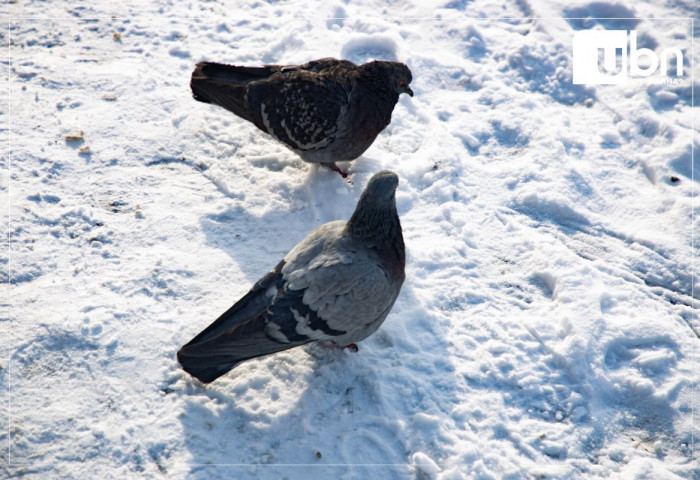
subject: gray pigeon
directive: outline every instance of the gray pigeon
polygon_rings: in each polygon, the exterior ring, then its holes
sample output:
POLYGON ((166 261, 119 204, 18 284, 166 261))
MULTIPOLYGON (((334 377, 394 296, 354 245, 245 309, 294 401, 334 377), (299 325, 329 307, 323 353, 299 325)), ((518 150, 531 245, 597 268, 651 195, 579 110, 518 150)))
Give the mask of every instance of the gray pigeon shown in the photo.
POLYGON ((246 360, 270 354, 319 340, 332 341, 340 346, 358 349, 354 343, 365 339, 379 328, 392 308, 404 281, 405 251, 400 222, 396 210, 395 199, 398 177, 394 172, 382 171, 372 177, 360 198, 350 221, 333 221, 316 228, 302 241, 270 272, 255 284, 251 290, 213 323, 179 350, 177 357, 184 370, 205 383, 211 382, 246 360))
POLYGON ((231 66, 217 63, 203 62, 198 64, 192 74, 190 85, 195 99, 202 102, 216 104, 253 123, 259 128, 287 146, 307 162, 324 164, 345 176, 347 175, 335 165, 335 161, 349 161, 359 157, 390 122, 393 109, 401 93, 414 94, 409 86, 413 75, 404 63, 385 61, 374 61, 358 66, 350 61, 325 58, 294 66, 271 65, 260 67, 231 66))

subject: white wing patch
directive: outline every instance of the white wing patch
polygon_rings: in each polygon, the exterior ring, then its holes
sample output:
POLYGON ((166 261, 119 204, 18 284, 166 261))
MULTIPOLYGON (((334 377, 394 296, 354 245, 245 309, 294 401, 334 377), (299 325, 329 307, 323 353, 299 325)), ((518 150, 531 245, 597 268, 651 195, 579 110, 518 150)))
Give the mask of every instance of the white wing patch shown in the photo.
POLYGON ((302 316, 297 310, 291 309, 292 312, 297 323, 295 329, 298 334, 303 335, 316 340, 330 340, 334 337, 327 334, 320 330, 316 330, 311 328, 309 324, 310 322, 310 315, 302 316))
POLYGON ((270 298, 274 298, 277 294, 279 290, 278 289, 273 283, 267 290, 265 294, 266 296, 270 298))
POLYGON ((289 339, 283 334, 280 328, 276 323, 272 322, 268 322, 265 328, 265 333, 270 337, 279 342, 284 343, 290 343, 289 339))
POLYGON ((262 121, 265 127, 268 132, 269 133, 277 138, 274 134, 274 132, 269 121, 269 118, 267 112, 266 113, 267 106, 265 103, 261 103, 261 115, 262 121))

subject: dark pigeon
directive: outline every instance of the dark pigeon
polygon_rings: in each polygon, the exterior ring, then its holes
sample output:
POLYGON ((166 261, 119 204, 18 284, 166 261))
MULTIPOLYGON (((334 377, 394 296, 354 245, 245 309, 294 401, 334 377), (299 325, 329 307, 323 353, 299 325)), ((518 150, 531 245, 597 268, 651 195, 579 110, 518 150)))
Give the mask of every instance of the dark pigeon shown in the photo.
POLYGON ((346 176, 335 164, 336 161, 350 161, 360 156, 373 142, 377 136, 391 121, 391 115, 401 93, 414 94, 409 86, 413 75, 404 63, 385 61, 374 61, 359 66, 347 60, 325 58, 294 66, 271 65, 260 67, 233 66, 216 63, 202 62, 197 65, 191 77, 191 89, 196 100, 221 106, 253 124, 287 146, 307 162, 324 164, 346 176))
POLYGON ((211 382, 246 360, 274 353, 316 341, 332 341, 338 345, 356 349, 354 343, 363 340, 376 331, 388 315, 404 282, 405 249, 394 198, 399 178, 393 172, 382 171, 372 177, 362 195, 350 220, 330 222, 315 229, 301 242, 270 272, 255 284, 251 290, 213 323, 179 350, 177 357, 184 370, 205 383, 211 382))

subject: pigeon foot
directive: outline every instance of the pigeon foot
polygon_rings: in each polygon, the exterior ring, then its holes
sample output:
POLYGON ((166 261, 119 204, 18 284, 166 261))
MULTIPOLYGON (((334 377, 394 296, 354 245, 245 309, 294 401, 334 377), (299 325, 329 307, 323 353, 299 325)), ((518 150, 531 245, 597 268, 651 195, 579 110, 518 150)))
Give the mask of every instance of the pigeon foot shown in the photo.
POLYGON ((343 178, 347 180, 348 176, 348 173, 339 168, 335 163, 324 163, 328 168, 340 174, 343 178))
POLYGON ((343 349, 347 349, 355 353, 357 353, 359 350, 358 346, 354 343, 351 343, 345 346, 339 345, 334 341, 330 342, 337 348, 343 349))

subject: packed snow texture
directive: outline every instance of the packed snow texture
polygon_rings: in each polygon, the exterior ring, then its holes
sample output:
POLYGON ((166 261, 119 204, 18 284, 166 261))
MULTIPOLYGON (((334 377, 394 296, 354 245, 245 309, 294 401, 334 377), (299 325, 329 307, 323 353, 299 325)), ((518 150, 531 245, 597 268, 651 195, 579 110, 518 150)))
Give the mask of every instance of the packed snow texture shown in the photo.
POLYGON ((699 322, 693 259, 698 135, 693 129, 692 98, 698 95, 697 13, 691 0, 666 6, 630 1, 447 0, 288 2, 245 0, 233 7, 203 0, 114 3, 28 0, 4 3, 2 80, 9 93, 0 98, 2 141, 8 152, 2 159, 3 248, 0 382, 3 396, 1 477, 43 478, 564 479, 593 478, 648 479, 700 478, 698 439, 699 322), (245 363, 206 387, 179 369, 174 352, 237 300, 315 226, 348 217, 369 177, 382 168, 400 175, 397 203, 407 246, 407 277, 401 295, 382 328, 353 353, 315 344, 245 363), (360 159, 339 165, 350 173, 351 184, 326 168, 306 164, 283 146, 227 111, 192 100, 188 84, 191 70, 201 59, 237 64, 296 63, 333 55, 361 63, 374 59, 400 60, 412 68, 414 97, 401 96, 390 125, 360 159), (684 76, 633 78, 619 85, 572 85, 572 36, 580 29, 636 29, 641 49, 681 48, 684 76))

